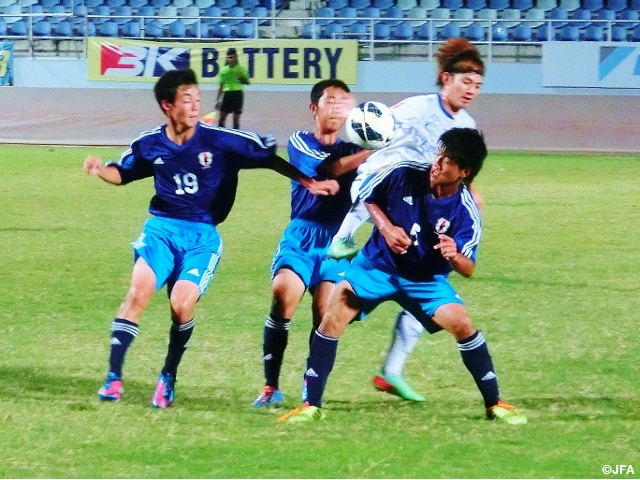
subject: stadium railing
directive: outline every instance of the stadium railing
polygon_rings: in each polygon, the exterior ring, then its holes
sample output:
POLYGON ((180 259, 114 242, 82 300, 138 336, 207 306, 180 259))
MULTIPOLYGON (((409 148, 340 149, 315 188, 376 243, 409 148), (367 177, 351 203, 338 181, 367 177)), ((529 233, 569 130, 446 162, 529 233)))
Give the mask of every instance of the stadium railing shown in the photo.
POLYGON ((568 17, 559 18, 530 19, 524 14, 519 18, 473 18, 472 22, 452 16, 445 18, 430 18, 341 17, 339 11, 332 17, 278 15, 276 11, 261 12, 259 16, 254 16, 248 11, 230 16, 230 10, 217 16, 199 15, 153 15, 137 14, 133 15, 57 13, 42 12, 32 13, 18 13, 0 10, 0 40, 14 42, 16 55, 29 56, 86 56, 88 36, 101 36, 178 41, 198 41, 202 39, 220 41, 253 38, 288 39, 358 39, 360 60, 408 60, 431 59, 438 46, 450 36, 468 36, 490 61, 540 62, 542 43, 549 40, 580 41, 640 41, 640 22, 636 19, 626 19, 616 16, 605 19, 595 17, 588 21, 568 17))

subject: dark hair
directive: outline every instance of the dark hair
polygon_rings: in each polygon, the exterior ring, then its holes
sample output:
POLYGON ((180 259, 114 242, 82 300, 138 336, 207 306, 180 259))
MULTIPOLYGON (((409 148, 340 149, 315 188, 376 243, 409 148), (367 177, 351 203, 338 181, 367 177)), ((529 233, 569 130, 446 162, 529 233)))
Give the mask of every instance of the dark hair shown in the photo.
POLYGON ((476 73, 482 76, 485 76, 485 66, 476 47, 465 38, 450 38, 439 48, 436 56, 438 64, 437 77, 436 82, 438 86, 442 86, 441 74, 444 72, 453 73, 476 73))
POLYGON ((445 155, 447 156, 461 168, 469 170, 469 174, 464 181, 467 185, 471 183, 480 170, 487 155, 487 147, 482 133, 476 129, 470 128, 453 128, 444 132, 441 136, 439 141, 440 147, 445 155))
POLYGON ((350 90, 346 83, 340 80, 336 79, 326 79, 318 82, 314 85, 311 91, 310 98, 311 103, 315 105, 318 103, 323 94, 325 89, 329 87, 336 87, 341 89, 348 93, 350 92, 350 90))
POLYGON ((232 55, 237 55, 237 51, 236 48, 231 47, 230 49, 229 47, 226 53, 227 56, 232 55))
POLYGON ((154 92, 157 103, 160 105, 163 100, 173 103, 175 100, 178 88, 183 85, 197 85, 198 81, 194 71, 190 69, 184 69, 182 70, 172 70, 165 73, 159 78, 154 87, 154 92))

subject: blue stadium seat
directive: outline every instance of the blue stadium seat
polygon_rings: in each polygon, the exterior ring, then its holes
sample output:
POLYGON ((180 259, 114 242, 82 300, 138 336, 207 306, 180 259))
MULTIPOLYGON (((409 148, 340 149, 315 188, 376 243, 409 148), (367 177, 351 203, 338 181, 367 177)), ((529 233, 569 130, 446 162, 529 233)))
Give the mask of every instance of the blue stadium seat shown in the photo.
POLYGON ((602 26, 598 25, 592 25, 587 26, 584 30, 584 35, 583 39, 586 41, 602 41, 605 39, 604 30, 602 26))
POLYGON ((360 40, 365 40, 370 37, 367 26, 365 23, 360 22, 356 22, 348 26, 348 31, 349 35, 348 38, 360 40))
POLYGON ((582 8, 580 8, 573 11, 571 15, 571 20, 580 20, 575 22, 571 24, 581 29, 585 28, 591 24, 592 16, 592 12, 582 8))
POLYGON ((627 8, 627 0, 605 0, 605 8, 617 12, 619 12, 627 8))
POLYGON ((436 28, 440 28, 450 23, 451 13, 449 9, 440 7, 432 10, 430 16, 433 20, 433 24, 436 28))
POLYGON ((194 5, 198 7, 202 14, 209 7, 216 4, 215 0, 195 0, 194 5))
POLYGON ((581 0, 560 0, 558 6, 569 12, 573 12, 577 9, 581 8, 581 0))
POLYGON ((145 24, 144 36, 154 38, 160 38, 164 36, 164 25, 158 21, 154 19, 145 24))
POLYGON ((337 12, 337 17, 342 17, 338 21, 344 26, 350 25, 358 21, 358 17, 357 8, 350 6, 346 6, 337 12))
POLYGON ((492 25, 492 29, 491 31, 493 41, 507 41, 508 37, 509 31, 507 27, 500 23, 495 23, 497 24, 492 25))
POLYGON ((187 26, 187 37, 196 38, 205 38, 209 37, 209 31, 210 29, 209 24, 201 20, 187 26))
POLYGON ((232 34, 232 29, 230 24, 224 22, 214 24, 212 31, 210 28, 210 35, 215 38, 230 38, 232 34))
POLYGON ((91 18, 92 23, 98 25, 109 20, 111 14, 111 10, 109 6, 105 5, 98 5, 92 10, 91 14, 96 17, 91 18))
POLYGON ((544 24, 538 27, 535 31, 534 37, 538 41, 546 41, 555 40, 556 35, 556 31, 553 27, 549 28, 549 25, 544 24))
POLYGON ((172 0, 170 4, 170 5, 175 7, 179 10, 188 6, 190 6, 193 4, 192 0, 172 0))
POLYGON ((335 11, 330 7, 319 7, 315 12, 314 17, 316 17, 316 23, 322 26, 327 24, 331 22, 335 16, 335 11))
POLYGON ((114 8, 113 15, 114 15, 113 20, 117 22, 120 26, 132 19, 133 14, 133 10, 131 6, 127 5, 122 5, 114 8), (121 18, 114 18, 119 17, 121 18))
POLYGON ((418 4, 417 0, 397 0, 396 5, 398 7, 404 11, 407 12, 413 8, 417 7, 419 5, 418 4))
POLYGON ((463 7, 463 0, 441 0, 441 5, 439 5, 443 8, 447 8, 452 11, 463 7))
POLYGON ((60 4, 60 0, 38 0, 37 4, 41 5, 44 9, 48 9, 51 7, 55 5, 59 5, 60 4))
POLYGON ((328 0, 327 5, 328 6, 334 9, 334 11, 340 10, 350 5, 348 0, 328 0))
POLYGON ((171 0, 151 0, 151 5, 157 10, 163 7, 169 6, 171 4, 171 0))
POLYGON ((582 8, 589 10, 593 12, 597 12, 603 8, 604 8, 604 5, 603 0, 582 0, 582 8))
POLYGON ((512 8, 519 10, 522 12, 525 12, 534 7, 534 3, 533 0, 512 0, 511 5, 512 8))
POLYGON ((306 39, 317 39, 321 37, 321 27, 313 22, 308 22, 303 25, 300 32, 300 37, 306 39))
POLYGON ((508 28, 511 28, 521 23, 522 16, 520 10, 513 8, 508 8, 500 11, 498 17, 501 23, 508 28))
POLYGON ((117 37, 119 33, 118 23, 112 20, 108 20, 103 22, 98 25, 98 32, 101 36, 108 37, 117 37))
POLYGON ((459 27, 464 28, 470 25, 474 22, 474 10, 467 8, 459 8, 453 11, 452 18, 459 27))
POLYGON ((52 33, 56 36, 65 37, 73 37, 73 23, 69 20, 60 20, 56 25, 52 33))
POLYGON ((350 5, 358 10, 362 10, 366 8, 371 6, 371 0, 350 0, 350 5))
POLYGON ((245 11, 242 7, 238 5, 234 5, 228 9, 226 16, 227 18, 227 23, 232 24, 230 25, 235 25, 244 21, 245 11), (235 16, 237 18, 231 18, 235 16))
POLYGON ((549 11, 557 7, 558 5, 557 0, 536 0, 535 7, 536 8, 543 10, 548 12, 549 11))
POLYGON ((466 8, 469 8, 475 11, 477 11, 487 7, 487 0, 466 0, 465 4, 466 8))
MULTIPOLYGON (((615 21, 617 17, 615 11, 607 9, 602 9, 597 13, 597 17, 599 20, 608 21, 615 21)), ((607 24, 608 28, 609 24, 607 24)))
POLYGON ((416 38, 422 40, 431 40, 435 38, 434 29, 435 29, 429 21, 419 26, 416 32, 416 38))
POLYGON ((639 23, 640 19, 640 11, 628 8, 619 12, 619 20, 622 20, 614 25, 621 27, 625 29, 632 29, 635 25, 639 23))
POLYGON ((140 8, 146 5, 148 5, 148 0, 129 0, 127 5, 131 6, 134 11, 136 11, 140 8))
POLYGON ((384 11, 382 18, 386 19, 385 23, 391 27, 396 26, 403 21, 404 15, 404 11, 398 7, 394 5, 394 6, 390 7, 384 11))
POLYGON ((391 28, 386 22, 379 21, 374 24, 374 38, 377 40, 387 40, 391 38, 391 28))
POLYGON ((476 12, 476 15, 477 19, 482 20, 496 20, 498 17, 498 12, 496 9, 488 8, 484 8, 476 12))
POLYGON ((374 0, 371 2, 372 6, 373 6, 381 10, 384 10, 394 5, 394 0, 374 0))
POLYGON ((335 21, 327 24, 321 31, 321 38, 334 39, 341 39, 343 35, 344 31, 344 25, 339 22, 335 21))
POLYGON ((178 19, 179 20, 175 20, 169 24, 167 29, 170 37, 177 38, 182 38, 186 37, 186 27, 185 23, 178 19))
POLYGON ((264 6, 269 9, 273 9, 274 4, 276 9, 281 9, 284 3, 284 0, 260 0, 260 5, 264 6))
POLYGON ((633 10, 640 11, 640 0, 630 0, 628 8, 633 10))
POLYGON ((267 8, 261 5, 257 5, 251 9, 248 16, 258 18, 258 25, 266 25, 269 21, 269 12, 267 8))
POLYGON ((410 23, 413 27, 417 27, 423 24, 427 21, 428 12, 424 7, 416 6, 408 11, 407 18, 411 19, 410 23))
POLYGON ((139 20, 133 19, 123 24, 121 28, 121 35, 125 37, 137 38, 141 37, 141 24, 139 20))
POLYGON ((190 25, 199 21, 200 11, 198 7, 194 5, 189 5, 191 6, 184 7, 178 10, 178 13, 181 18, 180 19, 186 26, 190 25))
POLYGON ((510 33, 511 33, 511 39, 514 41, 523 42, 527 42, 533 40, 533 32, 531 27, 527 24, 521 23, 513 28, 510 33))
POLYGON ((19 20, 8 25, 8 34, 15 36, 27 36, 28 32, 28 27, 26 21, 22 20, 19 20))
POLYGON ((242 38, 244 39, 255 38, 255 27, 253 21, 244 21, 235 25, 235 27, 233 30, 233 36, 236 38, 242 38))
POLYGON ((623 42, 627 41, 628 34, 628 30, 625 28, 618 26, 613 26, 611 30, 611 40, 617 42, 623 42))
POLYGON ((204 21, 211 27, 216 24, 222 22, 223 13, 222 8, 216 5, 212 5, 206 9, 202 17, 215 17, 213 18, 208 18, 204 21))
POLYGON ((397 40, 413 40, 414 36, 414 32, 413 27, 409 22, 400 22, 395 28, 392 33, 392 37, 397 40))
POLYGON ((171 5, 162 7, 158 10, 158 21, 163 25, 167 26, 176 20, 178 15, 177 8, 171 5))
POLYGON ((448 23, 437 30, 438 39, 445 40, 450 38, 461 37, 461 28, 454 23, 448 23))
POLYGON ((525 13, 523 18, 528 21, 524 23, 532 29, 544 24, 546 18, 545 11, 537 8, 532 8, 525 13))
POLYGON ((559 40, 564 41, 580 41, 580 32, 578 28, 572 25, 567 24, 563 26, 560 30, 559 36, 559 40))
POLYGON ((632 29, 630 34, 629 37, 629 41, 636 42, 640 42, 640 25, 632 29))
POLYGON ((485 27, 481 24, 476 22, 471 24, 467 26, 463 33, 463 36, 472 42, 477 41, 482 41, 486 40, 486 32, 485 27))
POLYGON ((561 28, 568 24, 567 21, 569 17, 568 12, 558 7, 557 7, 549 11, 548 18, 552 20, 552 26, 556 28, 561 28))
POLYGON ((126 1, 127 0, 104 0, 104 3, 108 6, 112 8, 121 7, 119 6, 125 5, 126 1))
POLYGON ((419 0, 419 6, 420 6, 427 9, 428 10, 433 10, 434 8, 438 8, 442 6, 440 0, 419 0))
POLYGON ((34 36, 41 37, 51 36, 52 32, 52 28, 50 22, 45 19, 35 22, 32 26, 32 32, 34 36))
POLYGON ((510 0, 489 0, 488 3, 488 8, 491 8, 495 10, 499 11, 503 10, 507 8, 510 8, 511 4, 510 0))

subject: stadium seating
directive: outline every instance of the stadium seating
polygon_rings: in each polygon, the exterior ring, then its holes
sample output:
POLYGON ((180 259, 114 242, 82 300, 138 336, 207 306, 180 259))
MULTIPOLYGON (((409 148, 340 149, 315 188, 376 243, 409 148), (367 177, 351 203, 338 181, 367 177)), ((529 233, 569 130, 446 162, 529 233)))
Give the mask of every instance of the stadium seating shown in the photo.
POLYGON ((467 26, 463 32, 463 36, 471 41, 484 41, 486 38, 486 31, 484 26, 480 23, 474 22, 467 26))
POLYGON ((580 30, 576 27, 570 24, 566 24, 560 29, 559 40, 564 41, 576 41, 580 40, 580 30))
POLYGON ((508 39, 509 32, 508 28, 504 25, 500 23, 493 24, 491 31, 493 41, 507 41, 508 39))
POLYGON ((580 20, 576 22, 572 22, 573 25, 581 29, 585 28, 591 24, 592 16, 592 12, 582 8, 580 8, 573 11, 570 18, 573 20, 580 20))
POLYGON ((459 27, 464 28, 470 25, 474 22, 474 10, 467 8, 458 8, 457 10, 453 11, 452 18, 459 27))
POLYGON ((604 8, 604 5, 603 0, 582 0, 582 8, 589 10, 593 12, 597 12, 603 8, 604 8))
POLYGON ((526 24, 522 23, 513 28, 510 33, 511 33, 511 40, 522 42, 527 42, 533 40, 533 32, 532 27, 526 24))
POLYGON ((393 29, 392 38, 398 40, 413 40, 414 36, 413 26, 408 22, 401 22, 393 29))
POLYGON ((238 5, 234 5, 228 9, 226 16, 228 24, 235 25, 240 23, 244 20, 245 14, 245 9, 238 5))
POLYGON ((419 6, 420 6, 428 10, 432 10, 441 6, 440 1, 441 0, 419 0, 419 6))
POLYGON ((558 0, 536 0, 535 7, 536 8, 546 11, 550 11, 558 6, 557 1, 558 0))
POLYGON ((358 21, 358 14, 356 8, 348 5, 337 12, 337 17, 341 17, 337 20, 344 26, 348 26, 358 21))
POLYGON ((443 8, 447 8, 450 10, 456 10, 463 7, 463 0, 441 0, 441 5, 439 5, 443 8))
POLYGON ((178 13, 181 18, 181 20, 186 26, 190 25, 199 21, 200 11, 199 7, 193 5, 192 5, 179 9, 178 13))
POLYGON ((32 32, 34 36, 39 37, 51 36, 52 30, 51 24, 48 20, 44 19, 34 23, 32 26, 32 32))
POLYGON ((385 10, 382 18, 386 19, 385 23, 391 27, 396 26, 403 21, 404 17, 404 11, 396 6, 392 6, 385 10))
POLYGON ((605 8, 609 10, 612 10, 616 12, 619 12, 627 8, 627 0, 605 0, 605 8))
POLYGON ((378 40, 389 40, 391 37, 391 27, 387 23, 383 22, 376 22, 374 25, 374 38, 378 40))
POLYGON ((450 38, 461 37, 461 28, 454 23, 447 23, 437 30, 438 39, 445 40, 450 38))
POLYGON ((552 20, 552 26, 555 28, 561 28, 568 24, 567 19, 568 21, 569 15, 568 17, 568 12, 558 7, 557 7, 548 12, 548 18, 552 20))
POLYGON ((591 24, 584 29, 584 41, 601 41, 605 40, 604 29, 601 25, 595 25, 591 24))
POLYGON ((360 40, 364 40, 368 39, 370 35, 369 36, 368 28, 366 24, 361 22, 356 22, 349 25, 348 28, 348 33, 349 37, 348 38, 360 40))
POLYGON ((251 9, 249 13, 249 16, 260 19, 258 21, 258 25, 263 25, 269 23, 269 12, 267 8, 261 5, 257 5, 251 9))
POLYGON ((371 2, 372 6, 373 6, 381 10, 385 10, 390 7, 394 5, 394 0, 374 0, 371 2))
POLYGON ((345 7, 349 6, 349 4, 348 0, 328 0, 327 5, 329 7, 334 9, 334 11, 339 10, 345 7))
POLYGON ((521 14, 520 10, 513 8, 508 8, 503 10, 499 13, 498 17, 501 23, 508 28, 514 27, 521 23, 521 14))
POLYGON ((205 10, 216 3, 215 0, 195 0, 194 5, 194 6, 198 7, 201 13, 204 13, 205 10))
POLYGON ((138 38, 141 36, 141 25, 140 20, 134 19, 123 24, 121 28, 121 35, 125 37, 138 38))
POLYGON ((333 21, 333 19, 335 16, 335 12, 333 8, 324 6, 326 7, 321 7, 317 9, 314 15, 317 19, 316 21, 318 25, 323 26, 328 24, 333 21))
POLYGON ((627 41, 628 34, 628 30, 625 28, 618 26, 613 26, 611 30, 611 40, 617 42, 622 42, 627 41))
POLYGON ((115 7, 113 11, 113 15, 112 19, 121 26, 132 18, 133 14, 133 10, 131 6, 127 5, 120 5, 122 6, 115 7))
POLYGON ((145 24, 144 37, 159 38, 164 36, 164 28, 163 24, 156 20, 152 20, 145 24))
POLYGON ((534 1, 532 0, 512 0, 511 3, 511 7, 515 9, 522 11, 520 12, 525 12, 534 7, 534 1))
POLYGON ((532 28, 532 29, 544 24, 546 18, 545 11, 537 8, 532 8, 525 13, 523 18, 528 21, 525 24, 532 28))
POLYGON ((357 9, 355 10, 361 11, 365 9, 366 8, 371 6, 371 0, 350 0, 350 6, 351 6, 357 9))
POLYGON ((409 10, 407 17, 411 20, 410 24, 414 27, 418 27, 427 21, 428 12, 424 7, 417 6, 409 10))
POLYGON ((640 23, 640 13, 638 10, 626 9, 619 12, 619 20, 614 26, 622 27, 626 30, 631 29, 636 25, 640 23))
POLYGON ((569 12, 573 12, 577 9, 581 8, 581 0, 560 0, 558 6, 563 9, 569 12))
POLYGON ((483 8, 476 13, 476 17, 477 19, 486 20, 496 20, 498 17, 498 11, 492 8, 483 8))
POLYGON ((510 0, 489 0, 488 3, 488 8, 490 8, 494 9, 498 11, 501 11, 507 8, 510 8, 511 5, 510 0))
POLYGON ((440 7, 432 10, 430 16, 430 18, 434 19, 433 24, 436 28, 440 28, 450 23, 451 13, 449 9, 440 7))
POLYGON ((465 4, 466 8, 469 8, 475 11, 478 11, 482 9, 487 7, 487 0, 466 0, 465 4))
POLYGON ((235 27, 233 31, 233 36, 236 38, 245 38, 243 39, 251 38, 255 38, 255 27, 253 21, 245 21, 238 23, 235 27))
POLYGON ((300 33, 300 37, 306 39, 316 39, 321 38, 321 27, 317 24, 313 22, 310 22, 303 25, 300 33))
POLYGON ((414 8, 418 7, 418 3, 417 0, 397 0, 397 1, 396 5, 404 11, 407 12, 414 8))
POLYGON ((434 28, 430 22, 428 22, 419 26, 416 32, 416 38, 422 40, 431 40, 435 38, 434 32, 434 28))
POLYGON ((106 20, 98 25, 97 28, 99 35, 107 37, 117 37, 119 33, 118 23, 112 20, 106 20))
POLYGON ((73 23, 69 20, 60 20, 56 25, 52 33, 54 36, 65 37, 73 37, 74 33, 73 23))
POLYGON ((230 38, 232 33, 232 26, 225 22, 216 23, 213 27, 213 30, 210 30, 210 36, 214 38, 230 38))
POLYGON ((321 30, 321 38, 336 39, 341 39, 343 35, 344 31, 344 25, 337 21, 333 21, 325 25, 324 29, 321 30))
POLYGON ((167 5, 169 6, 161 7, 158 11, 158 21, 162 24, 166 26, 170 24, 175 21, 176 17, 178 16, 177 7, 171 5, 167 5))

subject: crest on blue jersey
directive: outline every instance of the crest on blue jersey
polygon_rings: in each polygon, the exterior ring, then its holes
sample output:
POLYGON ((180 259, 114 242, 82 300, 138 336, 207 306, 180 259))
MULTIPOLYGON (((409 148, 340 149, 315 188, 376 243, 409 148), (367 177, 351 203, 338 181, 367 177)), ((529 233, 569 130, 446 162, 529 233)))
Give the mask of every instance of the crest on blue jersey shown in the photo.
POLYGON ((212 163, 212 153, 210 152, 200 152, 198 156, 199 162, 202 166, 206 168, 210 166, 212 163))
POLYGON ((450 221, 442 217, 437 220, 435 227, 435 232, 438 234, 443 234, 447 232, 449 230, 450 226, 450 221))

